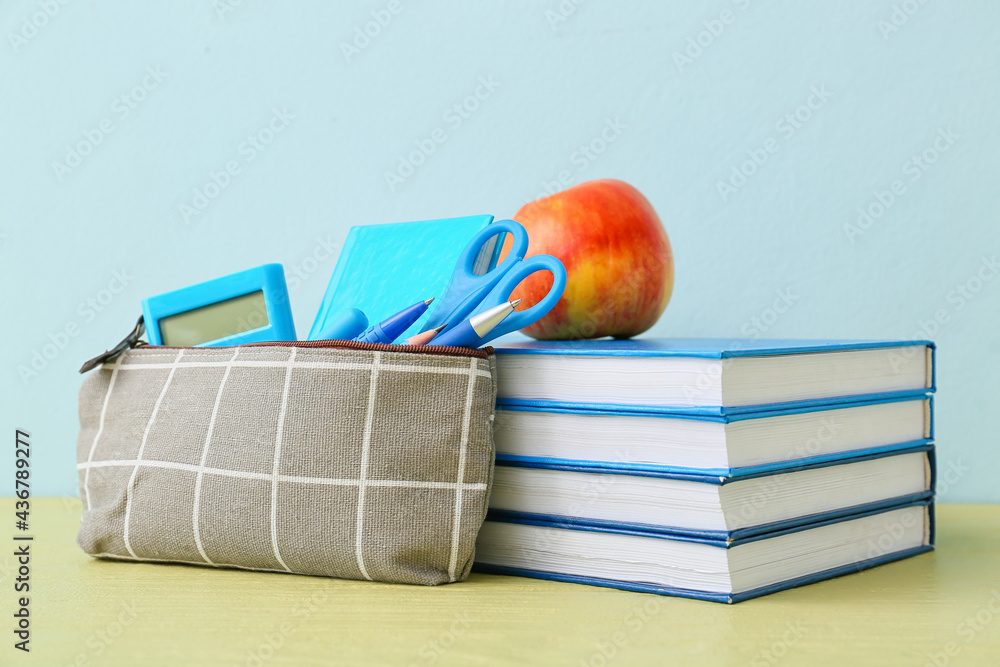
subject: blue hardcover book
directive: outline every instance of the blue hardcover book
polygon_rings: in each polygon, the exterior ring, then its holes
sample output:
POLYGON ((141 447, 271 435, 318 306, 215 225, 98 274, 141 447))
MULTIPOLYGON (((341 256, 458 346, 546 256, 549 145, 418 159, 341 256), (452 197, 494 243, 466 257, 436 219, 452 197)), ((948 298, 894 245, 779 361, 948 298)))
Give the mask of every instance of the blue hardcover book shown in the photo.
POLYGON ((925 444, 898 451, 871 451, 840 460, 793 465, 765 471, 739 470, 720 475, 667 468, 638 469, 621 466, 602 468, 546 462, 497 462, 489 504, 490 519, 531 519, 658 532, 734 542, 756 535, 914 501, 929 499, 933 495, 935 472, 933 445, 925 444))
POLYGON ((931 341, 817 340, 636 339, 565 342, 522 342, 497 347, 498 405, 618 410, 723 416, 842 402, 926 395, 934 390, 934 345, 931 341))
POLYGON ((543 407, 505 404, 498 406, 494 423, 494 438, 497 462, 547 463, 586 467, 685 472, 723 477, 765 472, 785 467, 835 460, 870 452, 893 451, 927 443, 933 439, 933 398, 921 395, 916 397, 898 397, 722 415, 678 414, 650 411, 543 407))
POLYGON ((488 519, 479 532, 476 549, 475 569, 482 572, 524 576, 729 603, 736 602, 854 572, 932 550, 934 539, 933 505, 929 499, 865 511, 729 541, 651 531, 509 517, 501 521, 488 519))

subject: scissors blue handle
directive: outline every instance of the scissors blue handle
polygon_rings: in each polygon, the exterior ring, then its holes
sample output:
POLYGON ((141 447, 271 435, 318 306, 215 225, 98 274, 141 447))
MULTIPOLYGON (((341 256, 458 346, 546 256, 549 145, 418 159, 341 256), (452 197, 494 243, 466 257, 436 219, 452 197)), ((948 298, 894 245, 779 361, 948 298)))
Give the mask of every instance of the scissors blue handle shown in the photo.
MULTIPOLYGON (((435 307, 422 326, 422 332, 446 323, 449 329, 473 314, 484 298, 500 281, 514 264, 523 259, 528 249, 528 235, 523 226, 513 220, 501 220, 488 225, 474 235, 462 252, 445 293, 435 299, 435 307), (483 248, 491 238, 505 233, 512 237, 512 247, 505 260, 493 269, 481 275, 474 273, 475 264, 483 248)), ((497 238, 498 244, 506 239, 497 238)))
POLYGON ((567 274, 564 266, 560 260, 550 255, 536 255, 524 260, 519 260, 507 269, 505 274, 495 286, 482 300, 474 314, 509 302, 512 291, 528 276, 539 271, 549 271, 553 276, 553 284, 546 295, 538 302, 526 310, 513 312, 487 334, 482 343, 526 327, 534 323, 546 315, 556 304, 563 294, 567 280, 567 274))

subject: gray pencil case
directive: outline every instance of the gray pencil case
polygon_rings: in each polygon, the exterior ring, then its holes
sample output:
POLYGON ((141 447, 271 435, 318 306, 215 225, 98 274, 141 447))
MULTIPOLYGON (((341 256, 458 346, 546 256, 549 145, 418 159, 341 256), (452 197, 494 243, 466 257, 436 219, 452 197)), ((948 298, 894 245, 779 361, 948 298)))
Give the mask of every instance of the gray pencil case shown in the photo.
POLYGON ((128 350, 87 377, 80 391, 78 469, 83 511, 77 544, 94 557, 139 561, 170 562, 427 585, 463 580, 472 566, 476 536, 486 514, 494 456, 492 428, 497 376, 492 350, 394 346, 336 341, 229 346, 223 347, 173 348, 146 346, 128 350))

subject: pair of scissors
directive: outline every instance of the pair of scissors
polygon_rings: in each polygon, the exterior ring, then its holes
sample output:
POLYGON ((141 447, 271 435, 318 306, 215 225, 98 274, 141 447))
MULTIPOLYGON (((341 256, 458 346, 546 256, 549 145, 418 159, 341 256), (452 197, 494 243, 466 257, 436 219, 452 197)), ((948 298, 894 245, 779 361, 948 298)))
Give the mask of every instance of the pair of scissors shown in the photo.
MULTIPOLYGON (((513 220, 501 220, 485 227, 474 235, 460 256, 453 275, 444 294, 436 299, 436 307, 422 327, 423 332, 447 323, 446 332, 470 317, 509 302, 511 293, 528 276, 539 271, 549 271, 553 276, 553 285, 540 301, 527 309, 513 312, 490 331, 488 340, 522 329, 539 320, 551 310, 561 297, 566 286, 567 274, 562 262, 551 255, 537 255, 526 258, 529 243, 528 234, 521 224, 513 220), (504 260, 492 270, 480 275, 474 274, 474 266, 482 250, 489 240, 505 233, 512 237, 512 247, 504 260)), ((502 235, 496 242, 504 242, 502 235)))

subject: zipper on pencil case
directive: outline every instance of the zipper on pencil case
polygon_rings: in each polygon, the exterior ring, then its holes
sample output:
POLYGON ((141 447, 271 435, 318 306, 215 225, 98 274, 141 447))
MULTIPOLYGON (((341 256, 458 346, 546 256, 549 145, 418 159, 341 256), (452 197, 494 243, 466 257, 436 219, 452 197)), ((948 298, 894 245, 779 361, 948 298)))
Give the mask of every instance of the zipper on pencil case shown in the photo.
POLYGON ((330 340, 296 341, 267 341, 224 346, 190 347, 158 345, 152 345, 141 342, 132 349, 229 349, 237 347, 284 347, 334 349, 387 352, 420 353, 438 356, 448 356, 486 359, 495 349, 491 346, 480 348, 470 348, 450 346, 435 346, 431 344, 419 346, 378 343, 372 343, 350 340, 328 339, 330 340))
POLYGON ((126 350, 143 348, 158 349, 222 349, 238 347, 270 346, 308 348, 428 354, 435 356, 443 356, 487 359, 493 352, 493 348, 489 346, 477 349, 451 346, 422 345, 424 346, 398 345, 334 339, 309 341, 268 341, 226 346, 213 346, 204 348, 175 346, 151 345, 139 339, 145 329, 141 315, 131 332, 117 345, 101 354, 85 362, 78 371, 82 374, 115 359, 126 350))

